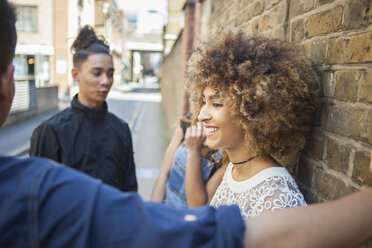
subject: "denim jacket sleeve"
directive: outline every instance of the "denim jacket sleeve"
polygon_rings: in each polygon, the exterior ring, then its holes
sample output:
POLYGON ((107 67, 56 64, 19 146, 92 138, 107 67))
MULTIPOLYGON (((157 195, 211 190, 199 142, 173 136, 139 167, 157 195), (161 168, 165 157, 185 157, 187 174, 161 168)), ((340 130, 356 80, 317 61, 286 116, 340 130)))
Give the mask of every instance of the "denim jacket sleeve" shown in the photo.
POLYGON ((13 170, 4 170, 4 164, 9 164, 0 157, 0 180, 0 197, 7 200, 0 202, 1 213, 12 213, 0 221, 0 230, 2 234, 0 240, 0 247, 128 247, 241 247, 244 228, 244 224, 237 206, 221 207, 217 210, 209 206, 190 210, 172 209, 158 203, 144 203, 136 193, 124 193, 103 184, 97 180, 64 166, 54 165, 48 160, 36 159, 16 160, 13 164, 13 170), (20 244, 21 239, 24 243, 20 244))

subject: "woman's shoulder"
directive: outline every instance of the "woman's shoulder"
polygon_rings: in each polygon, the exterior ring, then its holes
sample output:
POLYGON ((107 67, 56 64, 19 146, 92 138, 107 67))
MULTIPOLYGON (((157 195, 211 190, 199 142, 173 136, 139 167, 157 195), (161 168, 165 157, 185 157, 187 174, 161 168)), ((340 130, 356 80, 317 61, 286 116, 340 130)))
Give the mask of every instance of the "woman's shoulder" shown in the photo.
POLYGON ((246 191, 258 186, 265 182, 276 181, 289 181, 294 180, 287 170, 283 167, 271 167, 264 169, 253 176, 243 181, 236 181, 232 176, 232 170, 233 166, 231 162, 227 168, 224 176, 226 181, 227 181, 229 186, 234 192, 239 193, 246 191))

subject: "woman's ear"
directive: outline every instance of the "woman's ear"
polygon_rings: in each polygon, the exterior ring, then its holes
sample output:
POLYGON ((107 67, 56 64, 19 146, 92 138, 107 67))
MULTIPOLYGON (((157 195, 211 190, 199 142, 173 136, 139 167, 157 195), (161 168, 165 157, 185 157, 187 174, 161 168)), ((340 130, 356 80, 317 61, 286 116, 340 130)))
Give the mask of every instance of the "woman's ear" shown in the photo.
POLYGON ((79 81, 79 71, 78 69, 74 67, 73 69, 72 67, 71 73, 73 80, 77 82, 79 81))

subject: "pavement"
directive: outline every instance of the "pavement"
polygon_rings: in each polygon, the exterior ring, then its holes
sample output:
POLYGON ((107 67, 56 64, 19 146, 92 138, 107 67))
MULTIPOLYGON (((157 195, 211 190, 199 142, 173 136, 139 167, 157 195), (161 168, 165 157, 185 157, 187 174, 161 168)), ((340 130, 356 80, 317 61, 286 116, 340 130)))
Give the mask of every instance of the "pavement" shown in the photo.
POLYGON ((21 122, 15 124, 9 125, 5 127, 0 129, 0 155, 16 156, 21 157, 26 157, 28 153, 29 147, 29 142, 34 129, 44 120, 66 107, 66 103, 60 103, 58 109, 39 115, 29 118, 21 122))
MULTIPOLYGON (((114 87, 108 101, 116 99, 124 99, 127 101, 136 101, 137 104, 130 119, 127 121, 131 130, 134 150, 134 156, 136 167, 136 173, 138 181, 138 191, 144 200, 150 200, 152 190, 161 165, 164 153, 169 140, 165 127, 165 123, 161 107, 161 96, 159 90, 159 86, 155 81, 150 79, 144 82, 138 83, 133 82, 126 84, 119 85, 114 87)), ((115 112, 115 114, 122 118, 119 111, 115 112)))
MULTIPOLYGON (((158 84, 153 80, 149 80, 139 83, 131 82, 126 84, 114 85, 108 97, 109 110, 121 118, 128 122, 132 133, 133 146, 134 150, 134 157, 136 165, 136 172, 139 186, 138 191, 145 201, 149 201, 155 180, 158 175, 164 153, 169 140, 165 127, 161 107, 161 96, 159 92, 158 84)), ((16 124, 10 125, 0 129, 0 154, 23 157, 28 157, 29 141, 33 131, 42 121, 57 112, 69 106, 69 102, 60 102, 59 109, 48 113, 32 117, 16 124)), ((77 87, 71 89, 70 95, 73 96, 77 91, 77 87)))

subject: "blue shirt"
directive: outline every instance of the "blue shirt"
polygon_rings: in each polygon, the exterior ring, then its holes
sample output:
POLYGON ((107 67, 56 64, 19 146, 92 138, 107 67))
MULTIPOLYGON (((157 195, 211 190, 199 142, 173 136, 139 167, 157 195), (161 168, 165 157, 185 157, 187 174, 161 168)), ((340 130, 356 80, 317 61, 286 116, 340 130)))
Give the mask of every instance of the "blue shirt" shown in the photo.
MULTIPOLYGON (((169 206, 176 208, 181 208, 186 209, 188 208, 186 196, 185 181, 186 173, 187 157, 187 153, 185 145, 181 144, 177 149, 174 155, 170 175, 166 185, 166 189, 164 203, 169 206)), ((211 156, 211 160, 201 157, 201 171, 204 184, 206 183, 210 176, 213 166, 215 166, 215 161, 220 161, 222 158, 222 154, 218 151, 211 156)))
POLYGON ((137 193, 123 193, 95 179, 67 167, 59 165, 49 160, 36 158, 21 159, 9 157, 0 157, 0 247, 122 247, 242 247, 244 224, 237 206, 224 206, 216 210, 210 206, 188 210, 170 208, 162 204, 143 202, 137 193))

